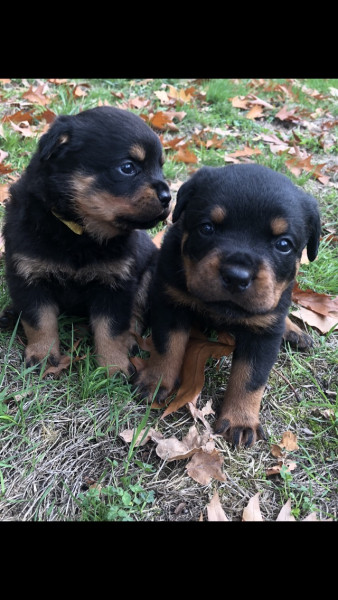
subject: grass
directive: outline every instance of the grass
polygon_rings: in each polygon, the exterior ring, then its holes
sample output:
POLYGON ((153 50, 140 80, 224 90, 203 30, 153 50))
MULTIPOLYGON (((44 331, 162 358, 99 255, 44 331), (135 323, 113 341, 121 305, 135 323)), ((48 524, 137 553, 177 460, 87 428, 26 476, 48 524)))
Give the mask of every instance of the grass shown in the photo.
MULTIPOLYGON (((232 450, 224 440, 216 438, 216 447, 224 458, 225 482, 214 480, 204 487, 189 477, 185 469, 187 460, 168 462, 159 459, 152 442, 139 447, 124 442, 119 434, 125 429, 156 429, 166 437, 183 437, 194 422, 185 407, 161 421, 161 412, 151 410, 139 400, 126 377, 119 375, 108 378, 105 369, 97 367, 90 336, 83 321, 61 316, 60 337, 64 353, 69 353, 77 341, 70 366, 57 377, 43 374, 35 368, 26 368, 22 361, 24 338, 20 326, 11 331, 0 330, 0 518, 4 520, 38 521, 196 521, 207 518, 206 506, 217 489, 228 520, 240 521, 243 510, 252 496, 259 492, 263 520, 275 520, 286 500, 291 499, 293 516, 299 521, 315 510, 319 518, 337 520, 337 333, 324 334, 303 325, 314 338, 314 347, 306 353, 299 353, 284 345, 270 376, 263 400, 260 419, 269 440, 248 449, 232 450), (289 455, 298 465, 291 473, 284 466, 279 475, 268 477, 265 472, 277 462, 270 452, 270 443, 278 443, 286 429, 296 433, 299 449, 289 455)), ((166 149, 165 173, 174 193, 193 169, 203 165, 224 166, 224 156, 247 145, 262 151, 250 159, 282 172, 318 199, 322 215, 323 237, 318 258, 314 263, 302 266, 299 275, 300 287, 336 296, 338 292, 337 269, 337 246, 331 235, 337 228, 337 198, 334 173, 330 172, 330 184, 322 184, 305 170, 297 177, 289 171, 286 162, 288 154, 274 154, 260 136, 275 133, 281 140, 297 134, 300 150, 312 154, 314 164, 333 164, 338 146, 328 135, 337 133, 337 128, 323 131, 323 120, 333 120, 337 113, 337 98, 330 91, 338 86, 338 80, 206 80, 197 82, 181 80, 93 80, 60 82, 15 80, 0 84, 0 117, 9 116, 21 110, 33 116, 29 124, 32 135, 24 136, 13 128, 9 121, 1 121, 0 147, 7 155, 0 164, 0 185, 10 183, 28 164, 44 125, 41 115, 47 108, 57 114, 73 114, 105 102, 114 105, 142 99, 143 107, 129 106, 140 115, 167 109, 186 112, 182 121, 174 120, 177 130, 160 132, 164 140, 183 136, 197 157, 197 164, 188 164, 174 160, 176 149, 166 149), (260 119, 248 120, 245 111, 233 107, 229 99, 252 94, 273 105, 260 119), (199 94, 183 105, 163 106, 155 92, 169 90, 169 85, 185 90, 193 86, 199 94), (278 121, 275 116, 284 105, 306 112, 307 124, 278 121), (208 140, 219 130, 223 131, 225 144, 222 148, 198 146, 193 133, 208 140), (28 89, 43 86, 48 105, 33 104, 24 97, 28 89), (12 172, 1 174, 1 164, 11 166, 12 172), (321 97, 309 94, 306 89, 320 91, 321 97), (326 145, 322 145, 321 133, 325 133, 326 145)), ((204 388, 197 405, 202 408, 211 398, 214 411, 219 406, 229 373, 230 358, 225 357, 218 366, 213 360, 208 363, 204 388)), ((0 259, 0 309, 9 303, 3 264, 0 259)), ((0 220, 5 212, 0 203, 0 220)))

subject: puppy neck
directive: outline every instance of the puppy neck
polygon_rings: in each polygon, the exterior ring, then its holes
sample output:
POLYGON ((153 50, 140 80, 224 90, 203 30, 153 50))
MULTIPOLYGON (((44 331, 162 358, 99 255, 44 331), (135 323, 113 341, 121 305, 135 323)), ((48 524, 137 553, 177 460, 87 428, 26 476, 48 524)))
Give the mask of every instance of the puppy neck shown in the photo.
POLYGON ((52 209, 52 214, 59 220, 64 224, 73 232, 78 235, 82 235, 83 233, 83 227, 77 223, 73 221, 64 220, 60 215, 53 210, 52 209))

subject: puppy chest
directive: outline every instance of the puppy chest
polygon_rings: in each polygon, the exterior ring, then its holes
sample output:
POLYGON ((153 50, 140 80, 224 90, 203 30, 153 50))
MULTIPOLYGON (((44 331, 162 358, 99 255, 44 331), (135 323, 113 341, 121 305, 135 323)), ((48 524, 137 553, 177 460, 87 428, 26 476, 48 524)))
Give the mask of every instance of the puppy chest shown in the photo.
POLYGON ((134 266, 134 260, 131 258, 120 259, 91 263, 83 265, 77 268, 70 263, 62 263, 36 257, 31 257, 19 254, 13 255, 13 266, 17 274, 25 280, 28 285, 36 285, 40 280, 47 280, 65 286, 72 282, 78 285, 85 285, 96 282, 115 289, 121 286, 129 279, 133 276, 134 266))

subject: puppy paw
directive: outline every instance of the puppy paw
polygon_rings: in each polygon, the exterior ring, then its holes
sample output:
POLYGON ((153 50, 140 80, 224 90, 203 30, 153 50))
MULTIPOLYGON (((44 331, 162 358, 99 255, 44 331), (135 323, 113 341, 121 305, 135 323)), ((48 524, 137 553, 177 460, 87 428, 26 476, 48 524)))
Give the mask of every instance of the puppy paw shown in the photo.
POLYGON ((61 357, 61 353, 52 353, 48 354, 40 352, 34 347, 27 346, 24 355, 25 363, 27 367, 31 367, 40 364, 47 358, 47 363, 53 366, 58 366, 60 362, 61 357))
POLYGON ((157 370, 154 372, 150 369, 145 368, 143 371, 136 373, 132 379, 134 387, 136 388, 141 398, 148 401, 154 401, 161 405, 164 404, 170 395, 174 387, 174 383, 170 381, 165 381, 163 377, 157 370))
POLYGON ((299 331, 288 331, 283 337, 285 342, 289 342, 291 346, 295 347, 301 350, 305 350, 311 348, 314 342, 311 336, 299 329, 299 331))
POLYGON ((245 425, 239 423, 233 422, 229 419, 221 416, 216 422, 215 431, 216 434, 221 434, 225 440, 232 444, 235 447, 243 446, 248 447, 252 446, 257 440, 261 439, 266 440, 266 436, 260 423, 245 424, 245 425))
POLYGON ((287 317, 285 323, 285 328, 283 336, 283 340, 290 343, 291 346, 295 347, 300 350, 305 350, 311 348, 313 345, 313 340, 311 336, 307 334, 297 325, 287 317))
POLYGON ((5 329, 14 328, 14 326, 19 316, 19 314, 10 306, 9 306, 3 310, 0 314, 0 328, 5 329))

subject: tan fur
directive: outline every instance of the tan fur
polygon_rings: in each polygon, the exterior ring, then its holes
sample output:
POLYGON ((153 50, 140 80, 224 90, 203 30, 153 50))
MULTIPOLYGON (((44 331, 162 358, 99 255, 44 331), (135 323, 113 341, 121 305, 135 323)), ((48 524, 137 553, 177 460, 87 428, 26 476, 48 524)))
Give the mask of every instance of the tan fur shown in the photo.
POLYGON ((248 289, 237 293, 232 293, 224 287, 220 272, 221 264, 220 252, 216 249, 197 262, 191 260, 190 258, 183 256, 183 262, 188 290, 195 297, 203 301, 231 301, 243 308, 252 312, 267 312, 273 310, 277 305, 282 294, 290 283, 289 281, 277 282, 272 268, 267 261, 262 264, 255 278, 248 289))
POLYGON ((39 315, 39 320, 37 329, 31 326, 22 318, 22 323, 27 339, 27 345, 25 351, 25 355, 26 361, 36 363, 42 361, 46 356, 50 355, 52 361, 57 362, 60 358, 60 354, 58 330, 58 326, 57 321, 58 311, 57 307, 52 304, 41 309, 39 315))
POLYGON ((66 264, 59 264, 45 259, 33 258, 16 253, 13 257, 18 274, 24 278, 28 284, 32 284, 36 280, 42 278, 47 279, 52 276, 56 278, 60 284, 66 284, 69 279, 84 284, 94 281, 97 281, 106 285, 110 285, 112 289, 116 289, 119 284, 116 278, 126 280, 130 278, 134 262, 132 258, 97 263, 76 269, 66 264))
POLYGON ((166 351, 164 354, 158 354, 154 348, 151 352, 151 355, 148 366, 143 372, 141 371, 139 377, 139 382, 146 385, 150 389, 152 394, 156 391, 156 387, 161 377, 161 388, 165 389, 165 394, 161 393, 163 397, 168 397, 175 387, 179 376, 187 343, 189 338, 189 332, 181 331, 171 331, 166 351))
POLYGON ((259 425, 259 413, 261 401, 264 391, 264 386, 254 391, 248 391, 247 386, 251 376, 251 366, 243 360, 239 360, 233 363, 227 387, 216 427, 225 420, 230 421, 230 428, 251 428, 254 432, 254 442, 257 438, 257 432, 259 425))
POLYGON ((134 197, 114 196, 105 191, 100 190, 95 187, 95 178, 77 174, 73 177, 72 184, 74 193, 73 204, 83 224, 85 231, 100 241, 114 237, 121 232, 122 225, 118 221, 119 218, 124 218, 129 217, 143 221, 152 220, 158 217, 163 212, 163 208, 154 189, 150 186, 146 185, 139 189, 134 197))
POLYGON ((221 224, 224 220, 226 217, 226 210, 225 208, 218 205, 212 209, 212 210, 210 214, 212 221, 217 224, 221 224))
POLYGON ((97 361, 100 366, 108 367, 109 376, 118 371, 122 371, 127 374, 129 374, 129 369, 131 364, 128 358, 128 352, 132 345, 134 339, 130 331, 124 332, 120 335, 113 337, 110 330, 110 319, 106 317, 98 317, 92 320, 92 325, 94 333, 95 347, 97 361))
POLYGON ((146 152, 145 148, 138 144, 136 144, 132 146, 129 151, 131 157, 136 159, 137 160, 142 161, 144 160, 146 156, 146 152))
POLYGON ((273 235, 277 236, 286 233, 288 229, 288 222, 282 217, 277 217, 279 218, 275 218, 271 221, 270 225, 273 235))

